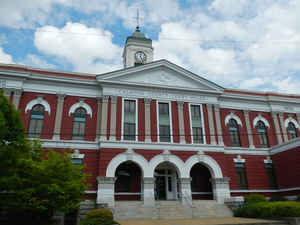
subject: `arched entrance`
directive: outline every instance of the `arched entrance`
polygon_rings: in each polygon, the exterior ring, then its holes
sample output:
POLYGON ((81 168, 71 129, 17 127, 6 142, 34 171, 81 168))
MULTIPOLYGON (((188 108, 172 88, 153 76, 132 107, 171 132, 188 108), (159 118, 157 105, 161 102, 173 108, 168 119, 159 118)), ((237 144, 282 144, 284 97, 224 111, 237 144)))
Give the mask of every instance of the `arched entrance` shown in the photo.
POLYGON ((192 199, 213 199, 212 185, 210 180, 212 176, 208 168, 204 165, 200 163, 196 163, 192 168, 190 171, 190 177, 192 178, 191 183, 192 199))
POLYGON ((117 167, 115 174, 116 181, 115 182, 115 200, 141 200, 142 186, 142 172, 139 166, 135 163, 131 161, 127 161, 122 163, 117 167))
POLYGON ((178 173, 177 169, 172 163, 168 162, 162 162, 155 168, 154 173, 154 180, 155 178, 154 184, 154 188, 155 200, 177 200, 178 198, 179 189, 178 180, 178 173))

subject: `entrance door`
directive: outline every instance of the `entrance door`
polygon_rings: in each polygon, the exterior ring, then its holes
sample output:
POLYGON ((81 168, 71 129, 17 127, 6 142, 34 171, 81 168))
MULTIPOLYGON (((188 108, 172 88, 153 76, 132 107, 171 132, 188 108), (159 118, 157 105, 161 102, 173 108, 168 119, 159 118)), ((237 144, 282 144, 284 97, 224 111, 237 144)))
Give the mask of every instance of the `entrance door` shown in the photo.
POLYGON ((156 176, 155 179, 155 199, 158 200, 166 200, 166 186, 165 177, 163 176, 156 176))
POLYGON ((178 198, 177 194, 178 190, 178 186, 177 184, 178 178, 176 170, 172 164, 166 162, 161 164, 155 169, 155 176, 154 174, 155 182, 155 199, 158 200, 177 200, 178 198))

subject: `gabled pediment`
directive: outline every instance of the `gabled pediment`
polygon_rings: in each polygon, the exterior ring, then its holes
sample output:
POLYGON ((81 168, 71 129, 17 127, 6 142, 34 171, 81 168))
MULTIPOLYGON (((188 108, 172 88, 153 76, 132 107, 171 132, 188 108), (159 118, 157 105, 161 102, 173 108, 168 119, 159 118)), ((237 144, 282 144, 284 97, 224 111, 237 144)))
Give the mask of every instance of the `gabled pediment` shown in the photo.
POLYGON ((223 88, 195 74, 180 67, 165 60, 162 60, 140 66, 128 68, 121 70, 96 76, 98 81, 108 81, 120 83, 124 83, 140 85, 147 86, 147 85, 152 86, 175 88, 190 90, 194 90, 214 92, 222 92, 223 88))

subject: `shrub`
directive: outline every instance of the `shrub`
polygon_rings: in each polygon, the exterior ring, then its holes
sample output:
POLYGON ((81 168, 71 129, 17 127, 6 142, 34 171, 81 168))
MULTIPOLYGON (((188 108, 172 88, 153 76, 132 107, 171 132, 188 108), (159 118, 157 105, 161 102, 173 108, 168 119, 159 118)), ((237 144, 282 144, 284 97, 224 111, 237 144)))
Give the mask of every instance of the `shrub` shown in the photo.
POLYGON ((286 198, 280 195, 276 194, 277 195, 272 195, 270 199, 269 200, 269 201, 274 202, 282 201, 280 202, 285 201, 286 201, 286 198))
POLYGON ((113 216, 112 212, 108 209, 96 209, 88 212, 81 221, 80 225, 109 225, 118 224, 117 222, 113 220, 113 216))
POLYGON ((300 195, 297 195, 296 200, 296 201, 300 202, 300 195))
POLYGON ((251 195, 245 196, 245 203, 249 203, 247 204, 251 203, 264 202, 266 201, 266 197, 265 199, 264 195, 258 194, 249 194, 251 195))
POLYGON ((234 214, 236 216, 242 217, 259 218, 268 218, 289 217, 299 217, 300 215, 300 203, 298 202, 294 202, 286 201, 284 202, 259 202, 250 204, 246 204, 242 207, 236 210, 234 214))

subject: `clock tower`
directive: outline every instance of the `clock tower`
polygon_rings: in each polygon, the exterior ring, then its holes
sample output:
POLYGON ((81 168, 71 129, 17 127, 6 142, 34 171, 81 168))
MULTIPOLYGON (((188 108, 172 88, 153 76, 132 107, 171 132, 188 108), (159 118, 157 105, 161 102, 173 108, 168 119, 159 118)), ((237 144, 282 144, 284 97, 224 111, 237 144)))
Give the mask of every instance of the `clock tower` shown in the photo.
POLYGON ((145 64, 153 61, 153 53, 152 40, 145 37, 145 36, 140 30, 138 26, 137 27, 135 31, 131 36, 127 37, 123 53, 123 60, 124 68, 126 68, 145 64))

